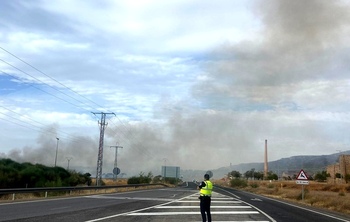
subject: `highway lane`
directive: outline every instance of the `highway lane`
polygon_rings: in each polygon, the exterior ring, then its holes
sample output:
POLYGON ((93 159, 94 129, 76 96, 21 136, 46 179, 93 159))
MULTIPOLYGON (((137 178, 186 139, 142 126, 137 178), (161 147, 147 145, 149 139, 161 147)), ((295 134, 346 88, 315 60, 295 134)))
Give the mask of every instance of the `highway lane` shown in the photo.
MULTIPOLYGON (((194 193, 178 200, 154 206, 155 207, 141 209, 133 212, 128 212, 124 214, 114 215, 107 217, 88 221, 91 222, 104 221, 108 222, 115 221, 151 221, 155 222, 174 221, 201 221, 201 216, 199 210, 199 202, 197 193, 194 193)), ((264 222, 273 221, 273 220, 253 207, 239 201, 234 198, 228 197, 215 192, 213 192, 212 201, 212 206, 211 208, 213 221, 253 221, 264 222)))
POLYGON ((4 203, 0 204, 0 221, 81 221, 85 221, 106 216, 107 215, 119 214, 148 207, 157 205, 161 203, 172 201, 187 195, 194 193, 193 189, 175 189, 168 188, 164 189, 157 189, 129 192, 98 195, 93 195, 67 198, 49 199, 33 201, 29 201, 9 203, 4 203))
POLYGON ((308 222, 312 221, 323 222, 350 222, 350 215, 346 215, 318 208, 279 200, 258 195, 242 191, 237 190, 230 188, 224 188, 216 187, 216 191, 229 196, 235 197, 239 200, 248 204, 256 207, 270 216, 276 221, 291 222, 308 222))
MULTIPOLYGON (((201 221, 199 210, 198 192, 195 188, 195 183, 190 183, 185 186, 176 188, 166 188, 120 193, 93 195, 80 197, 51 199, 36 201, 30 201, 0 204, 0 221, 21 221, 25 222, 40 221, 80 221, 93 222, 102 221, 106 222, 115 221, 152 221, 156 222, 165 221, 201 221)), ((350 221, 349 218, 327 215, 310 211, 251 194, 230 189, 216 187, 212 200, 212 213, 213 221, 258 221, 262 222, 273 221, 338 221, 350 221)))
MULTIPOLYGON (((91 222, 96 221, 192 221, 200 221, 198 192, 194 183, 182 187, 174 188, 156 189, 131 192, 97 195, 93 195, 81 197, 53 199, 34 201, 19 202, 8 204, 0 204, 0 221, 24 221, 28 222, 37 221, 87 221, 91 222)), ((213 193, 212 212, 214 220, 229 221, 239 220, 242 221, 270 221, 262 214, 251 207, 238 201, 233 198, 217 193, 213 193)))

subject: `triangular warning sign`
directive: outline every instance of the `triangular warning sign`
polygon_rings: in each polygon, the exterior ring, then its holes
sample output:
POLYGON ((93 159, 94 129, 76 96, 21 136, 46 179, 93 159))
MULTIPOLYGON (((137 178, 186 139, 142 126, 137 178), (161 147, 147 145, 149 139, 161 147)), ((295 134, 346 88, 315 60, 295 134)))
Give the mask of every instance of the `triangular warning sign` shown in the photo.
POLYGON ((301 170, 296 178, 298 180, 308 180, 308 178, 306 174, 303 170, 301 170))

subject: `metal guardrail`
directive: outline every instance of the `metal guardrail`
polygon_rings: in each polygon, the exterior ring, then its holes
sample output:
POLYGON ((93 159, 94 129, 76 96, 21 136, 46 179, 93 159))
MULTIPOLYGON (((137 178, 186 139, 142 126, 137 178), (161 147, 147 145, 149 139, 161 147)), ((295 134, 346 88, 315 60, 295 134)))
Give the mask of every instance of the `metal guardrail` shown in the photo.
POLYGON ((21 193, 40 193, 44 192, 45 194, 45 198, 47 198, 49 192, 69 191, 71 193, 72 191, 91 190, 105 190, 109 189, 126 188, 132 188, 132 187, 136 189, 138 187, 160 186, 168 187, 168 186, 164 184, 159 183, 157 184, 132 184, 124 185, 104 186, 85 186, 65 187, 54 187, 34 188, 18 188, 4 189, 0 189, 0 195, 8 194, 12 194, 12 200, 15 200, 15 195, 21 193))

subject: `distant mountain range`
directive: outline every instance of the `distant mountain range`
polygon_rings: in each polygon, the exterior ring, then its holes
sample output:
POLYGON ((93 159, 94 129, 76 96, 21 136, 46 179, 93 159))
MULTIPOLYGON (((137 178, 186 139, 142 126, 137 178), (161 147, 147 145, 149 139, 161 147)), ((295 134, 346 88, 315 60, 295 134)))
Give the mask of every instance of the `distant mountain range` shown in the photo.
MULTIPOLYGON (((295 156, 274 161, 268 161, 268 170, 274 172, 280 177, 282 173, 286 173, 290 175, 297 174, 302 169, 309 175, 326 170, 327 166, 335 164, 339 161, 339 155, 350 155, 350 150, 342 152, 328 155, 295 156)), ((213 173, 213 178, 218 179, 222 178, 230 172, 234 170, 239 172, 243 174, 248 171, 254 168, 256 172, 257 171, 264 171, 264 163, 262 162, 260 163, 245 163, 223 167, 216 169, 210 169, 213 173)), ((204 175, 206 171, 196 170, 181 170, 180 173, 183 176, 184 180, 202 180, 204 175)))

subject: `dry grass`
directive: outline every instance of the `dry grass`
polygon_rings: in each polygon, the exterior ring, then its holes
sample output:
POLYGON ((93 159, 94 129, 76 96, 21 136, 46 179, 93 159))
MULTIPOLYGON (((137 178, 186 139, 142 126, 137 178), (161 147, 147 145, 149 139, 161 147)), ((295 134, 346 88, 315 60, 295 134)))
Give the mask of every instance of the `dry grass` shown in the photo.
MULTIPOLYGON (((322 208, 347 214, 350 214, 350 184, 337 184, 337 185, 322 183, 318 183, 311 180, 309 185, 304 185, 304 200, 302 200, 302 185, 296 184, 296 181, 275 181, 271 182, 267 181, 250 181, 247 187, 242 189, 246 191, 251 192, 258 194, 276 198, 283 199, 308 205, 322 208)), ((218 180, 217 184, 219 184, 227 186, 228 185, 218 180)))
MULTIPOLYGON (((123 178, 118 179, 120 178, 116 179, 118 180, 110 179, 103 179, 103 183, 107 186, 122 185, 126 185, 127 183, 127 179, 123 178)), ((95 179, 92 179, 92 184, 95 184, 95 179)))

